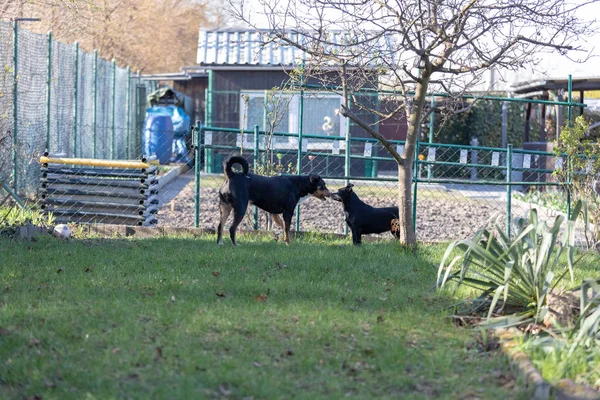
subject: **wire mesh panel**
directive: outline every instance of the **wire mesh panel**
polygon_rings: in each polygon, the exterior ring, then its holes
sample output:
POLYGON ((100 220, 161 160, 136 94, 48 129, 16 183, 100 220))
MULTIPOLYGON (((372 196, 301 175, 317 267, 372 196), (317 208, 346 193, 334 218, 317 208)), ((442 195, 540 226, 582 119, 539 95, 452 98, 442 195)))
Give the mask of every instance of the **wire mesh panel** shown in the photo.
POLYGON ((97 62, 97 82, 96 87, 97 91, 96 100, 97 104, 96 111, 95 153, 94 158, 110 159, 112 147, 111 123, 112 97, 112 63, 105 60, 99 59, 97 62))
POLYGON ((112 125, 115 151, 113 157, 117 159, 126 159, 130 156, 127 153, 127 142, 129 133, 128 126, 127 114, 129 106, 127 93, 129 82, 129 71, 124 68, 116 68, 116 81, 114 86, 115 90, 115 97, 114 102, 115 106, 114 111, 114 118, 112 125))
POLYGON ((13 94, 14 76, 13 53, 13 29, 11 25, 4 22, 0 22, 0 183, 10 184, 13 164, 12 145, 14 124, 13 113, 13 94))
POLYGON ((75 70, 75 49, 73 45, 69 45, 54 41, 51 52, 52 56, 50 88, 50 145, 49 150, 54 153, 69 156, 73 156, 74 121, 75 101, 75 81, 76 77, 75 70))
POLYGON ((94 158, 95 134, 95 91, 94 54, 86 53, 79 49, 78 62, 78 78, 77 101, 77 120, 75 138, 75 157, 94 158))
POLYGON ((48 44, 47 37, 24 30, 18 30, 18 56, 17 122, 17 142, 15 150, 17 154, 17 190, 31 194, 37 190, 39 179, 39 168, 36 160, 46 148, 47 132, 47 54, 48 44))

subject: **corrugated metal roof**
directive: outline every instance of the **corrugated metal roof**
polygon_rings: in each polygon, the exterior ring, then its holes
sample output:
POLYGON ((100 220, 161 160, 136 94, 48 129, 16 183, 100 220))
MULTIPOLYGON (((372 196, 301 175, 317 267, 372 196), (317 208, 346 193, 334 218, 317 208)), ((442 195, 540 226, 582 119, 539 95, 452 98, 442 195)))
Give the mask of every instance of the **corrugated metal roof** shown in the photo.
MULTIPOLYGON (((294 67, 307 58, 306 53, 294 46, 278 44, 270 40, 269 32, 254 30, 237 30, 227 29, 209 30, 201 29, 199 35, 197 63, 203 66, 243 66, 284 66, 294 67)), ((331 47, 340 46, 341 49, 344 44, 350 43, 354 40, 348 32, 340 31, 327 31, 327 37, 331 47)), ((310 41, 306 34, 296 32, 287 34, 291 40, 302 45, 309 45, 310 41)), ((382 37, 380 41, 381 47, 378 51, 381 55, 386 50, 390 50, 391 44, 388 38, 382 37)))

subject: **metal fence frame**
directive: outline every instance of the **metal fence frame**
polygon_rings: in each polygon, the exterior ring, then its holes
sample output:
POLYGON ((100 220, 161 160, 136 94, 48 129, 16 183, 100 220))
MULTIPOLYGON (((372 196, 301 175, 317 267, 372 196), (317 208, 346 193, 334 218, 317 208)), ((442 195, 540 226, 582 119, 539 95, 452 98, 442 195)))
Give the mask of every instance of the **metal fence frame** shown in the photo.
MULTIPOLYGON (((555 153, 530 150, 516 149, 510 144, 502 148, 433 143, 433 111, 429 123, 428 142, 418 142, 415 149, 413 183, 413 220, 417 229, 416 221, 418 184, 425 183, 504 186, 506 190, 506 233, 510 237, 512 214, 512 189, 516 186, 564 186, 565 182, 537 182, 513 180, 513 172, 525 172, 535 174, 552 174, 555 169, 543 168, 531 168, 523 164, 515 165, 515 155, 525 157, 556 157, 555 153), (479 168, 500 171, 505 177, 504 181, 493 180, 489 181, 472 179, 464 180, 436 178, 432 172, 437 166, 464 167, 476 172, 479 168), (474 155, 470 162, 456 161, 443 161, 426 159, 420 160, 418 156, 422 148, 433 149, 454 149, 474 155), (502 160, 495 165, 477 163, 477 154, 484 151, 497 153, 502 160), (422 178, 418 172, 420 166, 426 166, 427 176, 422 178)), ((195 227, 199 225, 201 165, 199 160, 203 156, 206 161, 212 162, 212 152, 218 149, 234 151, 241 151, 242 147, 238 146, 216 145, 206 139, 206 133, 211 132, 253 136, 253 146, 251 153, 255 168, 263 150, 260 146, 260 136, 272 135, 276 137, 296 137, 298 148, 288 152, 297 154, 296 161, 298 174, 302 171, 302 160, 304 156, 323 156, 324 154, 304 149, 302 141, 311 139, 345 141, 345 149, 350 149, 354 141, 371 146, 380 143, 374 138, 358 138, 350 136, 350 121, 346 117, 346 134, 344 138, 303 133, 303 101, 305 96, 304 89, 331 91, 339 91, 339 87, 326 87, 315 85, 296 85, 300 98, 300 109, 298 133, 280 132, 269 132, 261 130, 257 124, 250 135, 245 129, 226 128, 210 126, 212 110, 212 91, 210 87, 206 90, 207 106, 205 125, 197 121, 194 128, 194 137, 196 161, 195 182, 195 227)), ((572 107, 585 107, 586 104, 572 102, 572 79, 570 74, 568 80, 568 98, 566 102, 492 96, 461 95, 463 99, 482 100, 566 106, 568 111, 568 126, 572 125, 572 107)), ((331 178, 342 179, 347 183, 351 180, 397 182, 397 178, 389 178, 357 176, 351 174, 350 163, 351 159, 361 158, 375 163, 379 161, 395 161, 391 157, 370 155, 370 151, 361 156, 345 151, 340 155, 327 154, 326 157, 344 157, 344 176, 321 176, 325 179, 331 178)), ((449 93, 432 93, 428 95, 433 106, 435 97, 450 97, 449 93)), ((296 210, 296 231, 300 230, 300 211, 299 206, 296 210)), ((570 194, 567 190, 567 214, 570 215, 571 203, 570 194)), ((389 140, 397 146, 404 146, 405 141, 389 140)), ((254 229, 258 227, 256 207, 254 217, 254 229)), ((366 92, 385 93, 375 90, 367 89, 366 92)), ((205 163, 205 172, 213 172, 208 169, 205 163)))
MULTIPOLYGON (((421 166, 429 167, 444 166, 466 168, 470 170, 496 170, 506 177, 504 181, 497 180, 455 179, 435 178, 431 168, 426 168, 427 174, 414 173, 413 178, 413 219, 417 230, 416 220, 418 193, 418 184, 453 184, 501 186, 506 187, 506 212, 507 221, 512 221, 512 188, 516 186, 546 186, 555 187, 564 186, 564 182, 550 181, 526 181, 513 179, 514 172, 526 172, 532 174, 552 174, 555 169, 543 168, 533 168, 525 164, 526 157, 516 158, 516 154, 528 156, 530 160, 535 157, 557 157, 555 153, 539 151, 516 149, 509 143, 506 148, 501 148, 431 143, 417 143, 416 156, 425 148, 432 149, 449 149, 471 154, 472 160, 477 158, 472 156, 482 152, 489 152, 498 154, 497 165, 469 162, 460 159, 456 161, 439 161, 426 158, 422 160, 415 156, 414 171, 418 171, 421 166)), ((255 167, 266 150, 260 146, 261 137, 269 136, 269 132, 260 130, 256 125, 252 133, 240 129, 203 126, 198 121, 194 128, 194 144, 196 160, 195 179, 195 227, 199 226, 200 204, 200 182, 202 178, 200 161, 202 153, 216 150, 245 151, 252 160, 255 167), (252 136, 253 148, 249 149, 238 146, 218 145, 212 144, 212 133, 226 133, 252 136)), ((324 180, 331 179, 350 181, 374 181, 397 182, 397 178, 389 178, 361 176, 350 173, 350 159, 361 159, 373 161, 394 161, 393 157, 356 155, 344 150, 338 154, 325 154, 321 152, 309 151, 299 149, 286 150, 292 154, 298 154, 298 165, 301 165, 301 157, 312 155, 343 158, 345 168, 342 176, 328 175, 320 175, 324 180)), ((274 137, 294 137, 298 139, 341 140, 336 137, 305 134, 301 136, 295 133, 273 132, 274 137)), ((346 150, 352 147, 352 142, 366 145, 379 143, 376 138, 353 138, 348 135, 344 138, 346 150)), ((300 230, 299 219, 299 209, 296 209, 296 230, 300 230)), ((405 141, 390 141, 398 147, 405 145, 405 141)), ((511 233, 510 224, 506 224, 506 232, 509 237, 511 233)), ((568 215, 570 212, 570 196, 567 197, 568 215)), ((254 227, 257 227, 257 214, 254 212, 254 227)), ((564 155, 561 162, 569 162, 564 155)))

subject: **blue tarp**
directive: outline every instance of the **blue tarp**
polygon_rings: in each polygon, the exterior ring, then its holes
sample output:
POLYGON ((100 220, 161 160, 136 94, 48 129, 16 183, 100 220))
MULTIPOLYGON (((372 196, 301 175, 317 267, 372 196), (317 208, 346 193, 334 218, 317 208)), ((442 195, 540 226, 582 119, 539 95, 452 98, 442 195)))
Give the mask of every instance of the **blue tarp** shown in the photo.
POLYGON ((171 118, 173 126, 173 133, 175 138, 189 135, 190 129, 190 117, 186 114, 182 108, 175 106, 169 105, 171 106, 155 106, 151 107, 146 110, 146 115, 169 115, 171 118))
POLYGON ((190 160, 185 140, 184 138, 190 134, 190 117, 185 113, 183 109, 177 106, 170 105, 168 106, 154 106, 146 109, 146 118, 155 115, 165 115, 170 117, 173 125, 173 135, 172 150, 173 156, 171 159, 172 162, 189 162, 190 160))

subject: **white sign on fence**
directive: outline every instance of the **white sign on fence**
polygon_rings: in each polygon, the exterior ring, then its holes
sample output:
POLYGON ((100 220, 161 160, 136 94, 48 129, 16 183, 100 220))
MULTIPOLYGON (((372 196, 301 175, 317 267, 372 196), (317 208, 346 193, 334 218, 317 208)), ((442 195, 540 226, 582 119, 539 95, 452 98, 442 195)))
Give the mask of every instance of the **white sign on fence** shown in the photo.
POLYGON ((212 132, 206 132, 205 135, 205 139, 204 141, 205 145, 212 145, 212 140, 213 136, 212 132))
POLYGON ((531 168, 531 155, 529 154, 525 154, 523 157, 523 168, 531 168))
POLYGON ((463 164, 467 164, 468 152, 467 150, 460 150, 460 163, 463 164))
POLYGON ((556 157, 555 162, 555 170, 559 170, 563 168, 563 158, 561 157, 556 157))
POLYGON ((237 134, 236 141, 236 147, 242 147, 243 143, 243 135, 241 134, 237 134))
POLYGON ((494 166, 499 166, 499 153, 497 152, 492 152, 492 156, 491 165, 494 166))
POLYGON ((435 161, 436 149, 431 147, 429 149, 428 147, 428 152, 427 161, 433 162, 435 161))
POLYGON ((309 140, 308 139, 304 139, 302 142, 302 152, 307 152, 308 150, 308 144, 309 140))
POLYGON ((397 144, 399 145, 396 146, 396 150, 399 155, 402 155, 404 152, 404 145, 397 144))
POLYGON ((371 157, 372 153, 372 143, 368 142, 365 143, 364 152, 364 156, 367 157, 371 157))
POLYGON ((332 154, 337 155, 341 154, 340 153, 340 141, 336 140, 335 139, 332 143, 332 154))

